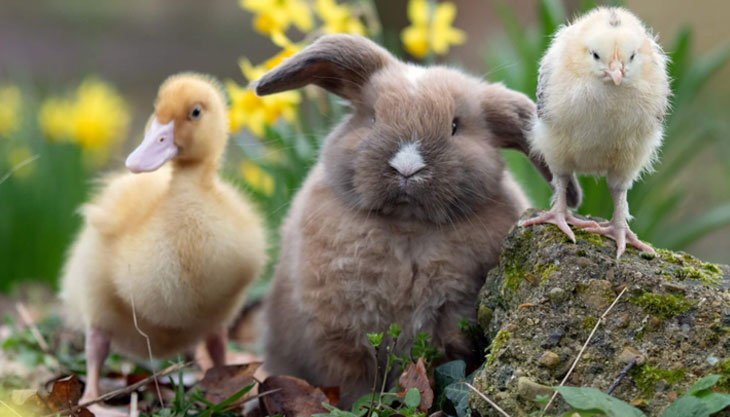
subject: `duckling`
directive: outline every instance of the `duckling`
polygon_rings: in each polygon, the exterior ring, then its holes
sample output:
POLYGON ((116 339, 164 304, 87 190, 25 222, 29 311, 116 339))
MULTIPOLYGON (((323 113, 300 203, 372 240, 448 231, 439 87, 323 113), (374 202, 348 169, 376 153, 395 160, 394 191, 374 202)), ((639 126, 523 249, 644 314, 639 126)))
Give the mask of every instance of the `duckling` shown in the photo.
POLYGON ((147 342, 134 325, 135 318, 140 329, 149 336, 153 357, 168 357, 189 349, 203 339, 214 365, 225 364, 226 329, 242 306, 247 288, 259 275, 265 263, 266 242, 264 225, 250 202, 242 198, 234 187, 218 178, 217 170, 228 139, 227 107, 225 95, 212 78, 203 75, 184 73, 169 77, 161 86, 142 143, 127 157, 126 166, 132 173, 116 174, 103 181, 100 192, 81 208, 84 224, 70 251, 63 273, 61 295, 66 305, 70 324, 86 332, 87 383, 83 400, 97 399, 99 373, 110 350, 141 357, 148 357, 147 342))

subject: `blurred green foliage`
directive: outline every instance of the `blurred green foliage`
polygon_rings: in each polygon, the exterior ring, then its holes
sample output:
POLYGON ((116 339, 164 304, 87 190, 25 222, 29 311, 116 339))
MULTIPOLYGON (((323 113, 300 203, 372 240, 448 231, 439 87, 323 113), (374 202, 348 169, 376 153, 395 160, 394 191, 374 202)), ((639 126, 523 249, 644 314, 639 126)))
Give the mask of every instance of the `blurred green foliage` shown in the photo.
MULTIPOLYGON (((658 247, 680 250, 706 234, 730 222, 730 189, 723 190, 726 202, 691 218, 676 218, 675 213, 689 191, 676 186, 677 173, 684 171, 698 154, 722 134, 716 115, 710 112, 701 115, 691 106, 704 85, 730 58, 730 42, 723 43, 706 54, 698 55, 692 51, 692 30, 684 27, 665 48, 671 60, 669 67, 673 90, 672 107, 666 119, 665 139, 655 172, 646 174, 633 186, 628 195, 630 210, 634 217, 632 228, 640 237, 658 247)), ((559 0, 540 0, 538 4, 538 25, 524 28, 518 21, 515 12, 507 2, 497 2, 495 10, 505 30, 505 37, 489 40, 485 56, 490 81, 500 81, 509 87, 523 92, 535 99, 539 61, 548 46, 554 31, 568 20, 559 0)), ((526 159, 514 151, 506 151, 505 156, 511 171, 526 189, 534 204, 539 207, 548 207, 551 191, 526 159)), ((613 205, 604 178, 582 177, 581 182, 585 197, 579 213, 610 218, 613 205)), ((596 6, 596 1, 584 0, 581 4, 581 13, 596 6)))
MULTIPOLYGON (((14 166, 5 156, 20 143, 38 158, 0 183, 0 292, 9 290, 14 282, 28 279, 39 280, 55 285, 67 250, 81 221, 75 210, 87 199, 98 171, 85 165, 82 150, 74 143, 45 141, 34 119, 41 105, 35 100, 42 96, 31 88, 24 88, 23 113, 28 115, 12 139, 0 137, 0 178, 14 166), (22 175, 22 170, 33 170, 27 175, 22 175)), ((675 173, 685 170, 698 154, 720 136, 719 123, 709 114, 700 118, 692 105, 702 86, 730 57, 730 43, 719 46, 708 53, 699 55, 692 50, 692 31, 685 27, 666 48, 672 59, 670 68, 674 93, 672 111, 667 120, 666 138, 656 172, 647 175, 635 184, 629 195, 634 229, 642 239, 652 242, 655 246, 680 249, 730 221, 730 190, 724 190, 726 202, 690 219, 675 216, 688 191, 677 187, 675 173)), ((305 94, 295 123, 281 122, 267 128, 263 138, 255 138, 245 131, 234 134, 224 173, 227 178, 237 184, 256 201, 269 226, 271 247, 268 272, 250 295, 257 298, 264 293, 278 253, 278 230, 294 195, 317 158, 320 142, 347 110, 331 95, 305 94), (242 156, 253 162, 273 179, 274 187, 271 193, 246 183, 238 171, 237 162, 242 156), (273 152, 276 158, 266 157, 273 152)), ((539 60, 549 44, 551 34, 566 21, 566 14, 559 0, 539 0, 537 23, 529 28, 520 24, 513 9, 506 1, 498 2, 495 10, 504 28, 504 34, 486 40, 485 60, 489 81, 502 81, 508 86, 534 97, 539 60)), ((509 166, 536 206, 547 207, 551 194, 548 186, 521 154, 507 150, 504 154, 509 166)), ((612 204, 604 181, 582 177, 585 198, 580 213, 610 217, 612 204)), ((391 46, 399 45, 387 30, 380 39, 391 46)), ((591 1, 582 1, 584 11, 596 5, 591 1)), ((118 159, 113 166, 121 166, 118 159)))

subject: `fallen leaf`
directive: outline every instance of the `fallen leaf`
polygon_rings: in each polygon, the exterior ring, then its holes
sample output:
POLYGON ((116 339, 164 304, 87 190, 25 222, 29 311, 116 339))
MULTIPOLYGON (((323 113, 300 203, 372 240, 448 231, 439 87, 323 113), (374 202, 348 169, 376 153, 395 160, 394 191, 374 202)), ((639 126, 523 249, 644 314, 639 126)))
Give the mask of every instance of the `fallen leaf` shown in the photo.
POLYGON ((319 387, 320 390, 325 394, 328 399, 329 404, 336 404, 339 402, 340 392, 340 388, 337 386, 332 386, 330 387, 319 387))
POLYGON ((524 308, 532 307, 535 305, 530 303, 529 303, 525 303, 518 306, 517 309, 520 310, 524 308))
MULTIPOLYGON (((27 400, 22 404, 33 408, 41 415, 58 413, 66 415, 68 410, 78 405, 79 400, 82 396, 82 384, 77 376, 70 376, 55 381, 49 394, 45 395, 37 393, 27 398, 27 400)), ((73 411, 72 415, 76 417, 94 417, 94 414, 90 412, 87 408, 81 408, 73 411)))
POLYGON ((405 397, 407 391, 412 388, 418 389, 421 397, 421 401, 418 407, 418 411, 426 412, 432 405, 434 397, 433 391, 428 377, 423 356, 415 363, 410 361, 405 370, 400 376, 398 382, 402 391, 399 394, 400 397, 405 397))
POLYGON ((268 395, 261 397, 260 401, 267 415, 281 415, 285 417, 292 417, 304 415, 309 415, 317 413, 329 413, 321 404, 324 402, 332 404, 322 389, 312 386, 302 379, 290 376, 270 376, 261 385, 260 391, 264 392, 279 389, 279 390, 268 395))
POLYGON ((205 399, 212 403, 217 404, 232 396, 251 383, 255 372, 261 366, 261 362, 246 363, 248 364, 219 366, 208 369, 200 383, 201 388, 205 391, 205 399))

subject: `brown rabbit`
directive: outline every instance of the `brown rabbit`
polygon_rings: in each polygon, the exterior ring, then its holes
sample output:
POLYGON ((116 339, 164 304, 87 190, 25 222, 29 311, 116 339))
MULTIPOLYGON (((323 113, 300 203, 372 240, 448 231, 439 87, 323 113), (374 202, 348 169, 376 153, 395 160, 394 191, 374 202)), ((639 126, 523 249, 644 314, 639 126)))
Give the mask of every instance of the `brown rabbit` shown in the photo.
MULTIPOLYGON (((281 253, 267 301, 266 369, 272 373, 294 375, 320 386, 340 386, 343 394, 341 404, 346 406, 369 391, 375 374, 374 351, 365 334, 384 331, 394 322, 403 329, 396 351, 409 349, 416 334, 429 333, 433 344, 449 359, 472 354, 472 346, 457 324, 462 319, 475 320, 475 299, 489 269, 495 265, 502 240, 528 204, 526 197, 506 170, 498 149, 508 147, 528 152, 525 133, 529 130, 536 108, 526 96, 499 85, 489 84, 450 68, 417 66, 403 63, 363 36, 332 35, 323 37, 263 76, 254 86, 259 96, 315 84, 347 100, 353 111, 325 140, 321 155, 295 199, 281 231, 281 253)), ((572 182, 569 197, 574 206, 580 199, 580 188, 572 182)), ((552 175, 541 160, 531 159, 549 182, 552 175)))

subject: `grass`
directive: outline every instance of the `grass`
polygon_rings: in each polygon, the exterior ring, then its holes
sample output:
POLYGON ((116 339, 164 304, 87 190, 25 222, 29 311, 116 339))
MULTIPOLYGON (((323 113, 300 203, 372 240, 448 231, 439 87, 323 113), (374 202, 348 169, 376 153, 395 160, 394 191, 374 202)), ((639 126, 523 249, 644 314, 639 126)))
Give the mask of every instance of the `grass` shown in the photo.
MULTIPOLYGON (((81 221, 74 211, 89 195, 91 181, 101 170, 86 167, 81 151, 73 144, 50 143, 43 139, 32 117, 27 120, 12 140, 0 139, 0 155, 7 155, 13 146, 24 145, 40 157, 0 185, 0 262, 4 271, 0 284, 0 292, 6 292, 17 282, 33 279, 56 285, 65 253, 81 221)), ((676 177, 690 166, 701 151, 710 147, 720 137, 718 116, 710 112, 698 119, 693 104, 698 93, 711 77, 730 57, 730 42, 699 56, 692 49, 692 29, 684 28, 665 47, 673 59, 670 68, 674 89, 673 109, 667 120, 667 133, 661 160, 656 171, 635 184, 629 195, 634 229, 640 237, 658 247, 683 249, 703 236, 730 222, 730 189, 717 188, 725 202, 691 217, 677 217, 678 208, 686 202, 687 190, 677 186, 676 177)), ((271 237, 270 263, 265 278, 253 289, 252 298, 264 294, 278 251, 278 229, 292 199, 317 157, 320 141, 346 111, 331 95, 324 98, 303 100, 297 123, 271 126, 262 140, 255 139, 245 132, 234 135, 224 173, 255 200, 266 218, 271 237), (264 194, 245 183, 237 173, 237 162, 242 157, 250 158, 273 178, 275 186, 272 195, 264 194)), ((548 45, 551 33, 566 20, 566 14, 558 0, 540 0, 538 4, 538 24, 523 28, 508 1, 498 2, 495 9, 504 29, 504 35, 490 38, 486 43, 485 62, 489 81, 502 81, 508 86, 534 97, 538 61, 548 45)), ((547 207, 551 191, 524 156, 511 150, 503 153, 510 169, 538 207, 547 207)), ((603 180, 582 177, 585 198, 580 213, 610 218, 612 204, 603 180)), ((25 90, 23 114, 36 115, 38 108, 32 87, 25 90)), ((0 176, 11 169, 8 158, 0 158, 0 176)), ((580 6, 584 9, 595 6, 593 1, 583 1, 580 6)), ((398 44, 391 39, 382 39, 387 44, 398 44)), ((112 166, 120 166, 117 159, 112 166)))

